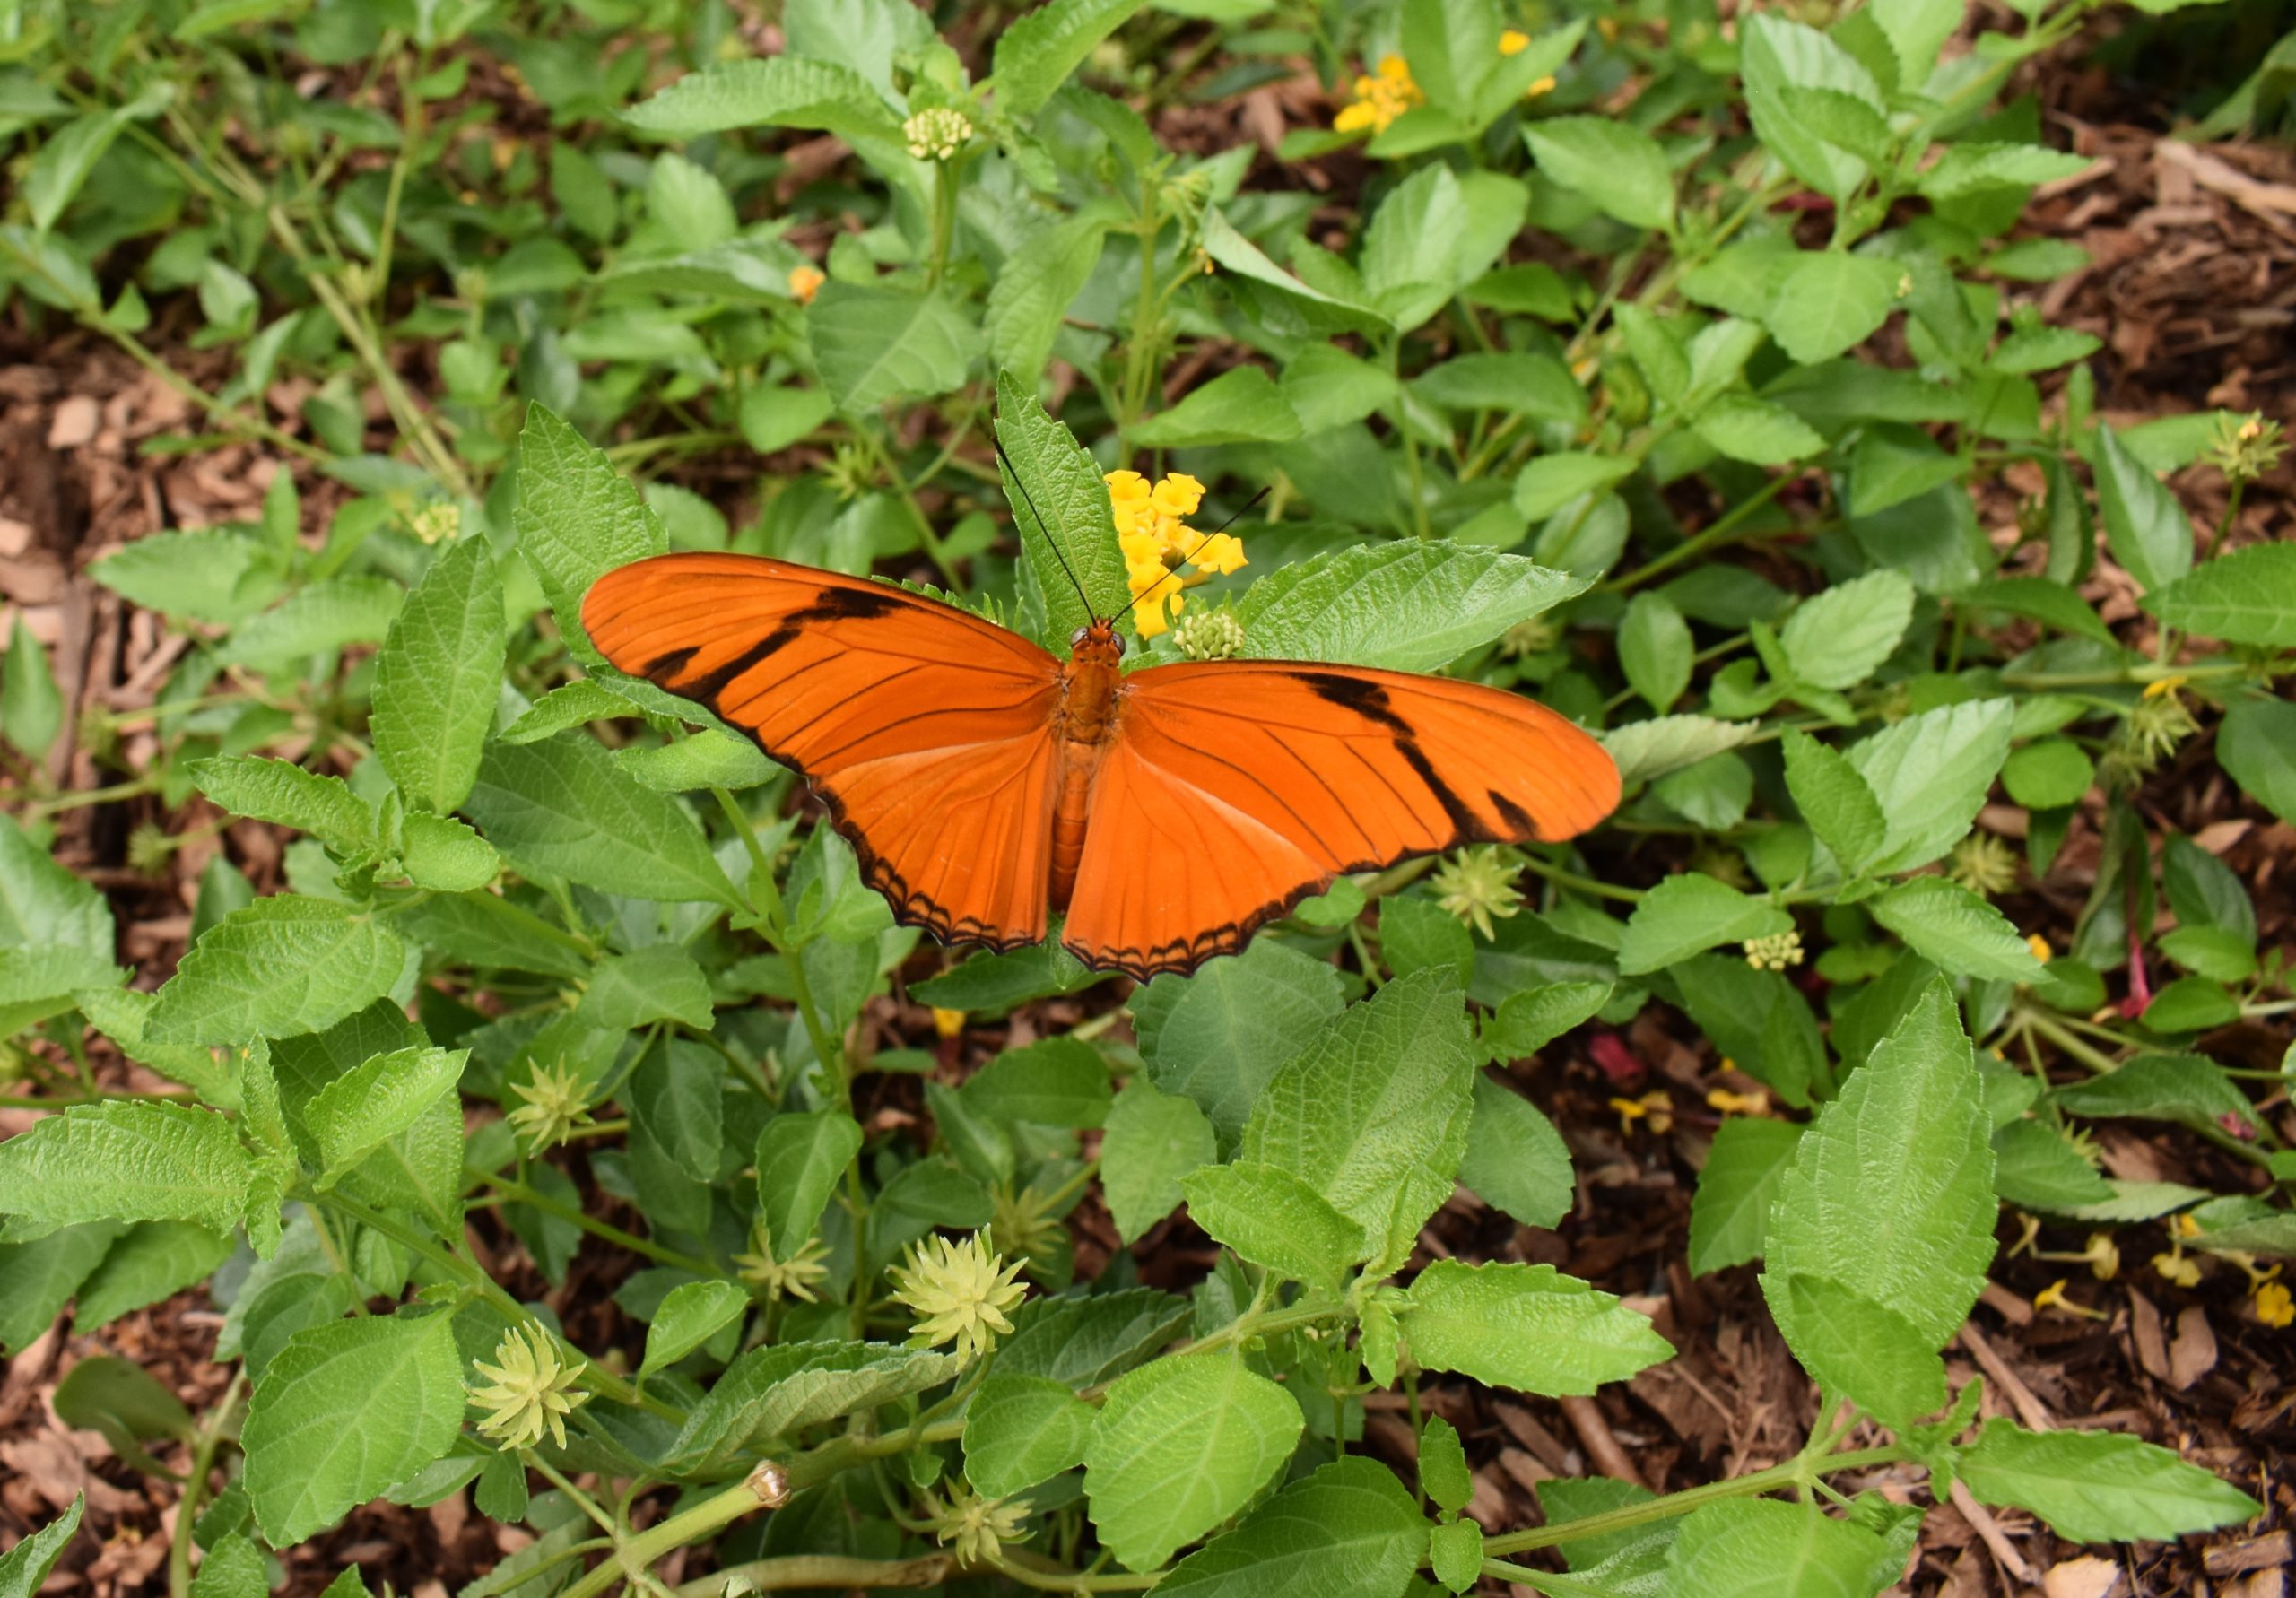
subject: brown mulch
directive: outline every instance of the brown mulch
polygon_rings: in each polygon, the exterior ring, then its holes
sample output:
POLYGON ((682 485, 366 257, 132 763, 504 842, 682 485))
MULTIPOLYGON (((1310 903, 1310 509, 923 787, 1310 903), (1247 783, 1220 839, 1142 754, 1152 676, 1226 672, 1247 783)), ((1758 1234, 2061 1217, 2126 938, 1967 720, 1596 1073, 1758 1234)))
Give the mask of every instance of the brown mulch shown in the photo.
MULTIPOLYGON (((1492 1533, 1539 1524, 1539 1482, 1604 1472, 1665 1491, 1780 1463, 1813 1421, 1814 1396, 1774 1331, 1749 1269, 1692 1280, 1682 1264, 1690 1196, 1715 1124, 1707 1091, 1744 1087, 1655 1008, 1622 1039, 1640 1080, 1627 1083, 1575 1043, 1516 1078, 1565 1132, 1578 1170, 1577 1207, 1555 1232, 1534 1231, 1457 1199, 1428 1229, 1429 1254, 1554 1263, 1651 1313, 1679 1358, 1590 1399, 1552 1402, 1431 1382, 1423 1401, 1459 1426, 1478 1473, 1472 1515, 1492 1533), (1621 1125, 1609 1099, 1657 1087, 1674 1100, 1671 1126, 1621 1125)), ((1947 1360, 1956 1385, 1983 1376, 1987 1410, 2035 1428, 2108 1428, 2145 1437, 2241 1483, 2268 1506, 2251 1527, 2106 1553, 2067 1545, 2030 1517, 1957 1497, 1928 1515, 1916 1571, 1899 1591, 1935 1598, 2135 1598, 2144 1594, 2288 1598, 2296 1496, 2286 1468, 2296 1440, 2295 1339, 2254 1322, 2237 1271, 2219 1264, 2191 1290, 2158 1278, 2144 1263, 2159 1229, 2130 1227, 2114 1281, 2031 1257, 2007 1258, 1947 1360), (2034 1311, 2031 1300, 2067 1272, 2070 1298, 2103 1318, 2034 1311)), ((2097 334, 2099 405, 2116 425, 2206 405, 2296 415, 2296 155, 2271 147, 2174 145, 2118 116, 2114 87, 2067 70, 2036 82, 2058 140, 2094 160, 2091 169, 2042 192, 2020 231, 2080 242, 2092 264, 2065 282, 2029 291, 2052 319, 2097 334)), ((107 344, 77 332, 26 341, 20 307, 0 334, 0 628, 17 616, 49 646, 74 716, 146 709, 182 645, 84 576, 105 550, 161 529, 256 518, 276 459, 242 446, 180 456, 140 452, 153 436, 198 429, 187 404, 107 344)), ((128 1469, 95 1434, 67 1429, 50 1407, 56 1385, 78 1359, 113 1353, 147 1368, 199 1414, 229 1378, 209 1358, 219 1317, 196 1290, 83 1337, 62 1324, 8 1363, 0 1390, 0 1542, 9 1545, 85 1490, 89 1518, 49 1591, 104 1598, 163 1592, 177 1489, 128 1469)), ((277 835, 245 822, 208 837, 214 812, 144 798, 63 814, 58 855, 110 892, 126 959, 152 986, 181 955, 199 870, 221 848, 265 891, 280 878, 277 835), (126 837, 146 821, 194 835, 157 878, 127 868, 126 837)), ((440 1598, 523 1543, 523 1531, 491 1527, 459 1495, 425 1512, 370 1507, 291 1561, 285 1592, 315 1593, 345 1563, 423 1598, 440 1598)), ((2165 774, 2144 795, 2154 819, 2197 838, 2256 886, 2266 943, 2296 942, 2296 899, 2283 890, 2296 833, 2246 805, 2204 757, 2207 782, 2165 774)), ((498 1255, 518 1291, 552 1298, 587 1347, 636 1349, 642 1334, 611 1307, 610 1291, 629 1264, 587 1245, 567 1287, 549 1295, 505 1235, 479 1221, 473 1241, 498 1255)), ((2252 1174, 2188 1138, 2108 1131, 2099 1139, 2112 1175, 2244 1189, 2252 1174)), ((104 787, 148 767, 157 744, 132 718, 111 735, 63 740, 49 775, 70 788, 104 787)), ((1199 137, 1273 143, 1318 106, 1294 83, 1173 117, 1236 119, 1199 137)), ((2296 469, 2285 465, 2243 506, 2236 541, 2296 535, 2296 469)), ((2030 900, 2032 925, 2068 926, 2095 836, 2070 840, 2057 878, 2030 900)), ((1142 1244, 1143 1266, 1180 1286, 1210 1258, 1201 1236, 1178 1222, 1142 1244)), ((1367 1446, 1407 1466, 1413 1445, 1399 1401, 1374 1405, 1367 1446)), ((1081 1265, 1091 1270, 1120 1246, 1102 1210, 1089 1202, 1074 1220, 1081 1265)), ((887 1078, 872 1122, 885 1132, 921 1124, 913 1081, 887 1078)), ((2194 470, 2175 483, 2195 515, 2213 522, 2222 508, 2221 479, 2194 470)), ((886 1002, 872 1012, 894 1041, 932 1038, 922 1012, 886 1002)), ((1908 1467, 1852 1483, 1901 1500, 1923 1498, 1923 1473, 1908 1467)), ((1983 506, 1989 525, 2013 525, 2015 479, 1983 506)), ((292 428, 299 393, 266 396, 273 419, 292 428)), ((2284 1036, 2218 1039, 2276 1058, 2284 1036)), ((119 1086, 152 1084, 114 1059, 102 1067, 119 1086)), ((2082 1238, 2057 1227, 2041 1246, 2074 1251, 2082 1238)), ((969 1038, 970 1058, 986 1058, 998 1035, 969 1038)), ((0 1136, 22 1128, 21 1113, 0 1111, 0 1136)), ((2284 1099, 2266 1107, 2294 1138, 2284 1099)), ((196 375, 209 358, 170 352, 196 375)), ((330 490, 305 480, 313 509, 330 490)))

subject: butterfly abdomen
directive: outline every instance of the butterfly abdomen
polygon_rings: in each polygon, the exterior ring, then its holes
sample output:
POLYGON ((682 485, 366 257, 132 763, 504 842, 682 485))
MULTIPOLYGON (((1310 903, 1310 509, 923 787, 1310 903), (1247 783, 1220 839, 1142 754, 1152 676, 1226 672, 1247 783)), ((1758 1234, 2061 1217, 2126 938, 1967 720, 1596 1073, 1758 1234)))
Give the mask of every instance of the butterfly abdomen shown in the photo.
POLYGON ((1100 659, 1095 652, 1082 649, 1062 669, 1061 694, 1056 712, 1059 773, 1052 849, 1048 899, 1052 910, 1065 912, 1071 898, 1083 855, 1093 792, 1106 753, 1116 734, 1120 674, 1112 654, 1100 659))

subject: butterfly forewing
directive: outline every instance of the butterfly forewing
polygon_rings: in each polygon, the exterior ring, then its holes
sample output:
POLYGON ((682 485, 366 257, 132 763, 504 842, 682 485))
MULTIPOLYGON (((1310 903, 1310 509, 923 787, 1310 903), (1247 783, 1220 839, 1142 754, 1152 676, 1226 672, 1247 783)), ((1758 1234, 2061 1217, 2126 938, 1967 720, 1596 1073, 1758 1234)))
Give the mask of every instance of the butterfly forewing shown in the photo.
POLYGON ((1397 673, 1307 664, 1233 662, 1152 667, 1126 678, 1117 742, 1101 770, 1063 942, 1089 964, 1142 975, 1191 968, 1206 957, 1239 951, 1255 928, 1328 886, 1335 875, 1468 843, 1551 841, 1576 835, 1610 813, 1621 791, 1616 769, 1594 738, 1560 716, 1521 697, 1476 684, 1397 673))
POLYGON ((706 705, 808 781, 859 855, 866 879, 891 900, 897 915, 943 937, 1013 949, 1044 938, 1058 752, 1051 732, 1059 663, 1028 640, 951 605, 883 584, 755 557, 677 552, 610 571, 586 595, 582 619, 592 641, 614 666, 706 705))

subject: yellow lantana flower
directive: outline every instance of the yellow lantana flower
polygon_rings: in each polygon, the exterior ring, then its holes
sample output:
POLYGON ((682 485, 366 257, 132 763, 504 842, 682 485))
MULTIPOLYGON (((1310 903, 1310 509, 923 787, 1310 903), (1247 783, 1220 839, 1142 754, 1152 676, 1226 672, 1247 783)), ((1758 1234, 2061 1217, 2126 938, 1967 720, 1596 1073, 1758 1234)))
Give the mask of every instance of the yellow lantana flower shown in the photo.
POLYGON ((825 280, 825 274, 820 268, 808 265, 793 267, 789 272, 787 282, 792 298, 801 304, 811 304, 825 280))
POLYGON ((1352 101, 1335 115, 1333 127, 1342 133, 1382 133, 1407 110, 1424 103, 1424 94, 1413 79, 1407 62, 1400 56, 1390 54, 1380 59, 1376 73, 1361 75, 1355 80, 1352 101))
POLYGON ((2296 1323, 2296 1298, 2292 1298, 2289 1288, 2278 1281, 2266 1281, 2257 1285, 2253 1291, 2254 1313, 2262 1324, 2276 1329, 2284 1329, 2296 1323))
POLYGON ((1520 53, 1528 47, 1531 41, 1529 35, 1518 30, 1509 29, 1502 31, 1498 42, 1498 48, 1502 56, 1511 56, 1520 53))
POLYGON ((1138 633, 1144 640, 1167 631, 1185 604, 1182 589, 1205 582, 1214 573, 1228 575, 1248 564, 1240 540, 1226 534, 1201 534, 1185 523, 1201 506, 1205 486, 1189 474, 1176 473, 1152 482, 1136 472, 1118 471, 1106 473, 1118 541, 1125 560, 1138 633))

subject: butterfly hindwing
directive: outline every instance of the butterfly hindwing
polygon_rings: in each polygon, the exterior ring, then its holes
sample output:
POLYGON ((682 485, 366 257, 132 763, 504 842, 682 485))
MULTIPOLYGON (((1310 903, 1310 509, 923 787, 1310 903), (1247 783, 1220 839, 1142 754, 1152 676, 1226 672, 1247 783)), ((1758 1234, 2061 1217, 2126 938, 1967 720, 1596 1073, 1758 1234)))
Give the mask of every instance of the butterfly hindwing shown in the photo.
POLYGON ((900 918, 943 937, 1009 949, 1042 941, 1046 932, 1057 754, 1051 725, 1059 663, 1025 638, 948 604, 880 583, 755 557, 674 552, 624 566, 601 578, 584 600, 583 622, 593 642, 614 666, 703 704, 804 777, 857 851, 868 882, 885 895, 900 918))
POLYGON ((1255 928, 1328 886, 1336 875, 1469 843, 1557 840, 1592 827, 1618 802, 1617 769, 1589 734, 1527 699, 1482 685, 1385 671, 1295 663, 1209 662, 1151 668, 1126 677, 1117 739, 1100 771, 1063 943, 1086 963, 1144 977, 1239 950, 1255 928))

